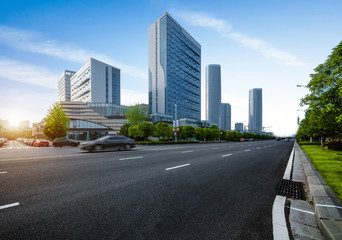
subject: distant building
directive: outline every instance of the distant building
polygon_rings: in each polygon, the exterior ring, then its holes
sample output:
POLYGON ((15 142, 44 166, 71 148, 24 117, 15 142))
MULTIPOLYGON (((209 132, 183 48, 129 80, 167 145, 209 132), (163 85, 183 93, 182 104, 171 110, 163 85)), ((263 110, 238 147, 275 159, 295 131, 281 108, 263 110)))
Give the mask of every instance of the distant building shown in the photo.
POLYGON ((220 113, 221 111, 220 120, 220 129, 226 130, 227 131, 231 131, 231 105, 228 103, 222 103, 221 106, 220 113))
POLYGON ((19 122, 19 126, 20 128, 24 128, 25 129, 30 128, 30 123, 27 119, 26 121, 21 121, 19 122))
POLYGON ((92 58, 91 58, 70 78, 71 92, 71 101, 90 102, 112 103, 120 106, 120 69, 116 68, 112 66, 92 58))
POLYGON ((36 138, 42 138, 44 137, 43 130, 46 123, 43 119, 41 122, 35 123, 32 124, 32 136, 36 138))
POLYGON ((249 117, 248 132, 253 133, 259 133, 259 134, 263 131, 262 126, 262 89, 260 88, 249 89, 249 117))
POLYGON ((235 131, 238 132, 243 133, 244 131, 244 127, 243 123, 235 123, 235 131))
POLYGON ((206 65, 205 82, 205 108, 206 120, 207 120, 219 126, 219 121, 221 109, 221 66, 217 64, 211 64, 207 66, 206 65))
POLYGON ((60 77, 58 81, 58 101, 70 101, 71 99, 70 85, 70 81, 71 77, 76 73, 73 71, 65 70, 60 77))
POLYGON ((148 27, 148 53, 149 75, 149 112, 153 122, 174 120, 176 114, 178 119, 186 118, 188 119, 201 120, 201 45, 173 18, 167 13, 165 13, 148 27))
POLYGON ((0 124, 2 127, 3 128, 9 128, 9 120, 4 120, 0 119, 0 124))

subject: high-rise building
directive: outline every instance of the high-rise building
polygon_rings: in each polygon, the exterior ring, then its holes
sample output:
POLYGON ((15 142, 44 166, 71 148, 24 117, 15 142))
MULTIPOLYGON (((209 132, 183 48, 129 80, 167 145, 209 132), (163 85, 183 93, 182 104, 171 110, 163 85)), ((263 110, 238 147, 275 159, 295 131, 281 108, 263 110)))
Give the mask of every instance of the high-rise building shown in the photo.
POLYGON ((120 105, 120 69, 114 67, 108 64, 104 63, 92 58, 91 58, 70 78, 71 92, 71 101, 92 102, 107 103, 111 103, 115 104, 120 105))
POLYGON ((263 129, 262 128, 262 89, 260 88, 249 89, 249 117, 248 132, 255 133, 261 133, 263 129))
POLYGON ((219 128, 227 131, 231 131, 231 105, 228 103, 222 103, 221 106, 220 124, 219 128))
POLYGON ((211 64, 207 66, 206 65, 205 82, 205 102, 206 120, 210 121, 218 126, 219 125, 219 121, 221 109, 221 66, 217 64, 211 64))
POLYGON ((58 83, 58 101, 69 101, 71 100, 70 87, 70 81, 71 77, 76 73, 73 71, 65 70, 60 77, 58 83))
POLYGON ((235 123, 235 131, 238 132, 243 133, 244 131, 244 127, 243 123, 235 123))
POLYGON ((153 120, 156 121, 163 119, 173 119, 177 110, 177 119, 186 118, 200 120, 201 116, 201 45, 178 23, 167 13, 165 13, 149 26, 148 31, 148 45, 149 79, 149 112, 153 120))

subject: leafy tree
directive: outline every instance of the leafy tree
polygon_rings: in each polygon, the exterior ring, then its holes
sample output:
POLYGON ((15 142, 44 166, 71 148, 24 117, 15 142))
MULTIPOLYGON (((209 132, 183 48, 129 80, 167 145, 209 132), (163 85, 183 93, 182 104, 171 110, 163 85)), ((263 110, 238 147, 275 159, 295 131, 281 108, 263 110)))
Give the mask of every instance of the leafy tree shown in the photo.
POLYGON ((147 110, 146 109, 141 107, 137 104, 136 105, 130 106, 124 111, 124 114, 128 122, 128 124, 133 125, 143 122, 149 119, 149 115, 147 110))
POLYGON ((209 128, 212 129, 218 129, 218 126, 217 125, 213 125, 209 128))
POLYGON ((156 127, 155 136, 160 138, 161 137, 165 138, 166 137, 171 137, 173 133, 172 131, 172 127, 168 124, 165 122, 160 122, 156 124, 155 129, 156 127))
POLYGON ((49 139, 53 141, 54 140, 58 138, 62 138, 66 136, 69 128, 69 119, 66 115, 65 112, 62 107, 63 106, 58 103, 54 103, 50 108, 44 119, 46 123, 43 130, 44 135, 49 139))
POLYGON ((226 140, 228 132, 229 131, 221 130, 220 131, 220 139, 222 140, 226 140))
POLYGON ((198 139, 196 140, 203 141, 204 139, 204 133, 203 128, 199 127, 195 129, 195 137, 198 139))
POLYGON ((138 136, 143 138, 144 140, 145 142, 149 136, 153 135, 154 131, 154 125, 152 123, 146 122, 142 122, 137 125, 138 127, 138 136))
POLYGON ((133 125, 128 128, 129 137, 131 137, 135 139, 139 138, 139 129, 138 125, 133 125))
POLYGON ((128 123, 126 123, 122 126, 121 127, 119 133, 119 135, 129 137, 129 131, 128 131, 131 125, 128 123))
POLYGON ((306 116, 307 120, 301 123, 305 124, 300 128, 301 134, 310 132, 311 135, 314 130, 315 135, 320 135, 322 142, 322 149, 324 146, 324 139, 327 137, 335 138, 336 137, 341 137, 342 133, 342 58, 342 40, 338 46, 334 48, 332 54, 328 56, 327 60, 314 69, 314 73, 310 75, 311 79, 307 87, 311 92, 301 99, 301 105, 308 105, 308 113, 306 116))
POLYGON ((185 138, 183 139, 188 139, 188 138, 190 139, 195 136, 195 128, 192 126, 183 126, 181 129, 181 135, 185 138))
MULTIPOLYGON (((219 138, 220 132, 218 128, 211 128, 209 129, 211 133, 211 136, 212 140, 218 140, 219 138)), ((217 125, 212 125, 215 126, 217 125)))

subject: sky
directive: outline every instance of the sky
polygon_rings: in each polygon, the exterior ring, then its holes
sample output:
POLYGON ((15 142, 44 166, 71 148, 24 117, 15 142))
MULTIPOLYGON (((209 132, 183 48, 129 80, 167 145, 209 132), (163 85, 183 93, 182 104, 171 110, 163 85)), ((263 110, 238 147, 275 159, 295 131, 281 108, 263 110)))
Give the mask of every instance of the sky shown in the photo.
POLYGON ((121 69, 121 105, 131 105, 137 103, 148 103, 148 26, 165 12, 171 14, 201 45, 202 119, 205 119, 204 108, 205 66, 209 64, 221 64, 222 102, 231 104, 232 112, 232 129, 237 121, 248 125, 248 105, 249 89, 256 88, 263 88, 263 125, 267 131, 271 131, 280 136, 294 135, 297 130, 297 117, 303 120, 305 107, 299 105, 300 99, 308 93, 307 88, 297 88, 297 84, 306 85, 310 80, 310 75, 319 64, 323 63, 342 39, 342 0, 288 0, 242 1, 231 0, 213 1, 191 0, 187 1, 141 0, 111 1, 67 0, 51 1, 33 0, 29 1, 9 0, 0 0, 0 119, 9 120, 11 125, 18 125, 19 121, 28 120, 32 123, 42 121, 50 106, 57 101, 57 81, 64 70, 76 71, 91 57, 112 65, 121 69))

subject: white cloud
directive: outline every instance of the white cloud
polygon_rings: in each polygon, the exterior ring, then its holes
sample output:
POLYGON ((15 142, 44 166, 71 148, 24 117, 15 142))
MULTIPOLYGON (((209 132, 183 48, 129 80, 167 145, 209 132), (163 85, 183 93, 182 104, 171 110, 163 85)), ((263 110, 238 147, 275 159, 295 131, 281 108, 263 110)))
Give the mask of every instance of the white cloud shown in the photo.
POLYGON ((120 68, 122 72, 132 77, 135 77, 143 79, 147 79, 147 75, 146 71, 141 70, 136 68, 137 67, 127 65, 117 61, 105 55, 90 51, 82 49, 75 45, 74 44, 62 43, 52 40, 45 40, 41 34, 37 32, 17 29, 4 26, 0 26, 0 41, 12 47, 26 51, 43 54, 70 61, 80 63, 84 63, 91 57, 95 58, 99 60, 115 66, 116 67, 120 68))
POLYGON ((306 64, 298 60, 293 54, 283 51, 272 46, 266 42, 262 40, 250 37, 241 33, 236 32, 232 31, 232 26, 227 22, 223 20, 212 17, 206 14, 207 13, 196 12, 174 11, 176 15, 195 27, 196 26, 203 27, 212 29, 220 34, 222 37, 226 38, 231 39, 247 47, 260 52, 265 56, 283 63, 283 64, 291 66, 305 66, 306 64))
POLYGON ((49 70, 42 67, 37 66, 29 64, 22 62, 4 59, 0 59, 0 78, 21 82, 38 86, 49 88, 57 88, 57 83, 56 79, 58 79, 59 75, 54 73, 49 70))

